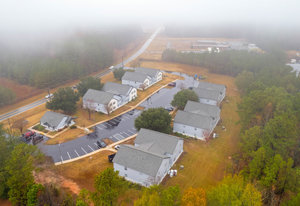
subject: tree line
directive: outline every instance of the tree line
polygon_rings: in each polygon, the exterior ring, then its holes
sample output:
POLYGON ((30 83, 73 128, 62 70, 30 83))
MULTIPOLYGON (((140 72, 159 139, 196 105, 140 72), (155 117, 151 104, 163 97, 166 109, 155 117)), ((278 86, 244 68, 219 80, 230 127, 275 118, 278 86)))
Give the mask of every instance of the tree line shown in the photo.
POLYGON ((183 53, 168 49, 163 52, 162 56, 162 60, 167 61, 204 67, 209 69, 211 72, 233 76, 237 75, 243 71, 249 71, 257 73, 261 70, 267 68, 271 69, 280 65, 280 69, 292 70, 292 68, 288 66, 283 66, 285 58, 280 51, 276 55, 268 53, 261 53, 242 51, 237 51, 233 50, 225 51, 218 53, 204 53, 200 54, 196 53, 183 53))
POLYGON ((11 103, 15 100, 16 96, 14 92, 14 91, 11 90, 11 89, 0 86, 0 107, 11 103))
POLYGON ((172 61, 206 67, 212 72, 236 76, 236 84, 241 94, 241 101, 238 105, 238 111, 242 128, 240 136, 240 152, 234 156, 234 172, 240 174, 245 181, 251 183, 260 191, 262 203, 268 205, 300 205, 300 131, 299 127, 300 119, 300 78, 291 72, 290 68, 286 67, 283 60, 285 56, 280 56, 278 52, 261 54, 238 51, 228 51, 216 54, 182 54, 172 50, 166 50, 163 55, 163 60, 172 61), (289 197, 293 196, 289 201, 289 197))
POLYGON ((5 77, 18 82, 18 83, 33 86, 39 88, 44 88, 48 87, 52 88, 67 81, 77 79, 112 65, 114 58, 114 49, 124 49, 127 44, 138 38, 141 33, 140 29, 135 27, 122 28, 106 32, 100 31, 80 33, 80 35, 74 35, 66 39, 61 43, 57 43, 43 48, 36 51, 21 51, 9 50, 7 47, 4 51, 0 51, 0 72, 1 76, 5 77))

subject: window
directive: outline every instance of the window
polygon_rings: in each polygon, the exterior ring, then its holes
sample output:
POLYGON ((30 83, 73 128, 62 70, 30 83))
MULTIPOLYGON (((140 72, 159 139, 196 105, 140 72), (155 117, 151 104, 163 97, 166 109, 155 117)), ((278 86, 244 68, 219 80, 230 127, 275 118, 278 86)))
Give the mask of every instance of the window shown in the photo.
POLYGON ((194 128, 194 130, 197 130, 197 128, 194 128))
POLYGON ((125 177, 127 177, 127 174, 124 174, 125 177))
POLYGON ((127 170, 127 167, 125 165, 124 169, 127 170))

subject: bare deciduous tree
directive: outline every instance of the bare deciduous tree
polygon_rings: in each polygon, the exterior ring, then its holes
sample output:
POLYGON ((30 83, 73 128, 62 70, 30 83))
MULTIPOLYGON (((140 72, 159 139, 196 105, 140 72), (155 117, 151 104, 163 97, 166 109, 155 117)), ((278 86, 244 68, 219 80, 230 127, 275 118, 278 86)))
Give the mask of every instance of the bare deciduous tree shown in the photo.
POLYGON ((22 132, 23 134, 23 130, 28 123, 28 121, 26 119, 22 118, 21 119, 14 121, 12 125, 12 128, 15 128, 19 130, 21 134, 22 132))

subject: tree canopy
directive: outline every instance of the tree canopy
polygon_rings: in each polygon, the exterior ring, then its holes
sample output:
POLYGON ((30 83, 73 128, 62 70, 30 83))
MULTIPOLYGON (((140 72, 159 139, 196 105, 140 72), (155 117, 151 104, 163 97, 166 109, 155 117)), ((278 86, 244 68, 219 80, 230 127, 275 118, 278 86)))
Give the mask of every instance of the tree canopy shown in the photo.
POLYGON ((72 34, 60 41, 47 42, 45 45, 33 50, 28 49, 23 51, 22 49, 15 50, 11 48, 0 49, 0 75, 15 81, 21 84, 25 84, 39 88, 52 88, 62 84, 68 81, 78 79, 89 74, 102 70, 112 65, 114 60, 114 51, 117 49, 123 49, 131 42, 141 35, 141 28, 134 26, 125 26, 127 27, 118 26, 117 28, 111 29, 104 29, 96 31, 92 31, 80 32, 80 35, 76 33, 72 34))
POLYGON ((52 98, 51 101, 46 103, 46 107, 51 110, 61 110, 67 114, 71 114, 75 112, 77 108, 76 105, 76 104, 79 99, 78 94, 71 89, 70 87, 65 87, 67 88, 62 88, 58 89, 58 91, 54 93, 52 98))
POLYGON ((173 99, 171 103, 172 106, 176 107, 181 110, 183 110, 188 100, 194 101, 198 102, 199 100, 198 96, 197 95, 194 91, 188 89, 184 89, 175 94, 173 99))
POLYGON ((165 133, 170 133, 171 131, 171 127, 170 125, 171 121, 171 117, 169 113, 165 109, 161 108, 151 108, 147 110, 142 112, 142 114, 136 118, 135 122, 135 126, 139 131, 142 127, 143 128, 149 129, 165 133))
POLYGON ((116 202, 119 195, 123 192, 126 187, 126 182, 123 178, 119 177, 118 172, 115 172, 112 168, 108 168, 102 172, 98 175, 96 176, 94 185, 96 192, 92 194, 92 198, 94 202, 95 205, 114 205, 116 202))
POLYGON ((208 205, 215 206, 223 205, 230 206, 258 206, 262 205, 262 201, 260 192, 251 184, 250 183, 246 183, 242 178, 238 176, 230 177, 229 176, 224 178, 220 184, 209 191, 207 197, 208 201, 208 205))
POLYGON ((115 78, 115 79, 120 80, 121 80, 126 71, 121 67, 122 68, 114 69, 113 73, 115 78))
POLYGON ((103 85, 101 83, 101 79, 99 79, 92 77, 87 77, 83 79, 82 79, 78 85, 77 88, 79 95, 82 97, 87 91, 89 89, 101 90, 101 89, 103 85))

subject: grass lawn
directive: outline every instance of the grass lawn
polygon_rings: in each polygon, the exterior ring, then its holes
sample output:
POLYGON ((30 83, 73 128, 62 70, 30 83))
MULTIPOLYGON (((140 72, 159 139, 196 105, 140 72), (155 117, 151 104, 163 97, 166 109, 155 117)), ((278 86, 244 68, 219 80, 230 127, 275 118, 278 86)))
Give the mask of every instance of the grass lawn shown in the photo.
POLYGON ((54 138, 49 139, 49 140, 45 143, 50 145, 53 144, 57 144, 69 141, 73 139, 75 139, 79 137, 84 135, 85 134, 84 130, 78 128, 74 129, 70 129, 70 128, 64 132, 60 134, 54 138))
POLYGON ((204 142, 199 140, 187 139, 184 140, 184 152, 183 154, 174 167, 178 170, 178 176, 171 178, 167 177, 162 184, 165 186, 179 185, 182 191, 189 187, 202 187, 206 189, 214 185, 224 177, 226 168, 230 167, 230 161, 228 157, 235 153, 238 149, 238 143, 240 128, 236 123, 239 119, 238 115, 236 111, 237 109, 236 105, 239 100, 239 96, 228 96, 229 103, 224 103, 221 111, 222 125, 226 126, 226 131, 221 129, 219 125, 214 131, 220 135, 217 139, 213 139, 208 142, 204 142), (183 170, 178 169, 180 165, 184 166, 183 170))
MULTIPOLYGON (((1 122, 4 126, 4 128, 9 128, 9 121, 11 125, 12 124, 17 120, 24 118, 25 119, 29 122, 28 123, 26 126, 26 128, 28 128, 36 124, 40 121, 40 118, 44 115, 47 110, 45 107, 45 104, 44 104, 35 108, 22 113, 21 114, 8 119, 9 120, 3 120, 5 121, 1 122)), ((14 131, 18 132, 18 130, 14 129, 14 131)))

